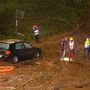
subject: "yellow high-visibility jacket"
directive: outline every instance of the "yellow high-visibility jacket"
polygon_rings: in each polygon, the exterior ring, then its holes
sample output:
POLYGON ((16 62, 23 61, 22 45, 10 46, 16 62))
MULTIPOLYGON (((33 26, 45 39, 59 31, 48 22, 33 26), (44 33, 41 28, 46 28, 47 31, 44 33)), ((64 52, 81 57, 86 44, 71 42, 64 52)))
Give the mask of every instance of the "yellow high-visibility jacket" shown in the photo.
POLYGON ((85 48, 89 48, 90 46, 90 40, 86 40, 85 43, 85 48))

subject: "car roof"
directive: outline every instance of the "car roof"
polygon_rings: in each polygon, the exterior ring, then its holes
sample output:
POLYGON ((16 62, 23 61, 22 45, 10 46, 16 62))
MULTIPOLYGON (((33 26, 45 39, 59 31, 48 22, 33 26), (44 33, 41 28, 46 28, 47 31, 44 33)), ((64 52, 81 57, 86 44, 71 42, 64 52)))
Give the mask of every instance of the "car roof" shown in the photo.
POLYGON ((6 43, 10 44, 23 41, 24 40, 14 39, 7 39, 3 40, 0 40, 1 43, 6 43))

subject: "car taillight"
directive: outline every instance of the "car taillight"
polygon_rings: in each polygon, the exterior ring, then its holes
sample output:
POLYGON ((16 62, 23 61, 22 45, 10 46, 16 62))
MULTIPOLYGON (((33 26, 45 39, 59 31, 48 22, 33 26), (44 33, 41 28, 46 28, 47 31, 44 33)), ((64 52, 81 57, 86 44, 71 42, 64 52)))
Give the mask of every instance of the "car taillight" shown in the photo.
POLYGON ((11 53, 11 51, 7 50, 5 53, 6 55, 10 55, 11 53))

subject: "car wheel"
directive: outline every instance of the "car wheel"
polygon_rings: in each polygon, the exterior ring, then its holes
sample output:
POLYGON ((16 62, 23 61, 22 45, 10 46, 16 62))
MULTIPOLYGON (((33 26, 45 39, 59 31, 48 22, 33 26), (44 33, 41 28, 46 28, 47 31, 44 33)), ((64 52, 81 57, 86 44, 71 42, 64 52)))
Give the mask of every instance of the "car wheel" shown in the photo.
POLYGON ((13 62, 14 64, 18 62, 19 61, 18 56, 14 56, 12 60, 12 64, 13 62))
POLYGON ((35 58, 39 58, 40 57, 40 53, 38 52, 35 53, 35 58))

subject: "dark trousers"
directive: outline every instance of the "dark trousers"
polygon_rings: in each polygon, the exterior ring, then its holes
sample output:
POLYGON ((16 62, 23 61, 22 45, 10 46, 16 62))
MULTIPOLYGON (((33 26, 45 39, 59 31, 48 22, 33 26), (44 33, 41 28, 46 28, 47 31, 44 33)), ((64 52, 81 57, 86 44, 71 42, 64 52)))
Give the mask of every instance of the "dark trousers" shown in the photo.
POLYGON ((36 42, 40 42, 40 38, 39 34, 34 36, 36 37, 35 38, 36 42))
POLYGON ((89 58, 90 54, 90 46, 89 48, 85 48, 85 57, 88 58, 89 58))

